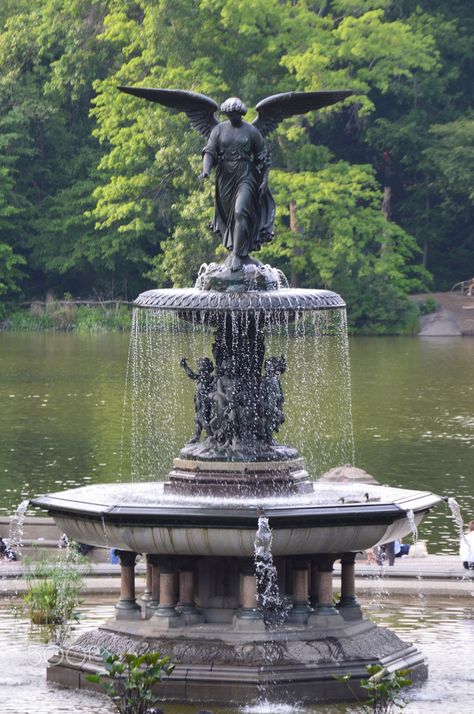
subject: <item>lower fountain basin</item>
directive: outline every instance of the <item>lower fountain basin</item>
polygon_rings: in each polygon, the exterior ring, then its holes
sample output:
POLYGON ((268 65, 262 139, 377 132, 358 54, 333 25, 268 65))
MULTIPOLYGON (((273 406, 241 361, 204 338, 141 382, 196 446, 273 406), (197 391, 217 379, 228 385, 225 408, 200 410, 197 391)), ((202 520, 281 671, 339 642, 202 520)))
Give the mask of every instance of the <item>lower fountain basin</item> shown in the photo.
POLYGON ((69 538, 95 546, 110 547, 141 553, 171 555, 230 556, 253 556, 258 517, 265 512, 273 532, 273 555, 278 556, 301 554, 335 553, 365 550, 375 545, 403 538, 412 532, 414 524, 418 526, 428 511, 443 499, 429 492, 360 484, 342 485, 315 483, 310 493, 286 497, 235 498, 189 497, 166 493, 162 482, 91 486, 50 494, 33 499, 32 504, 45 509, 69 538))

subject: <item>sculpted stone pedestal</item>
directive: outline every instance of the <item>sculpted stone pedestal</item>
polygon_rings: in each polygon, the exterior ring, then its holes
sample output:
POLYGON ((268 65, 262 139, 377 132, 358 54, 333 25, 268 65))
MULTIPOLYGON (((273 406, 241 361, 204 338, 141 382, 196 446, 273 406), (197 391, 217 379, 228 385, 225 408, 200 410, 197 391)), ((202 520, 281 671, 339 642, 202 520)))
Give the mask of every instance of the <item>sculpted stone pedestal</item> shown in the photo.
POLYGON ((176 666, 172 676, 161 681, 159 691, 165 700, 192 703, 244 704, 256 700, 263 685, 268 700, 305 702, 330 701, 348 698, 347 685, 337 680, 334 675, 351 674, 351 689, 363 698, 358 682, 367 675, 366 665, 378 663, 392 670, 409 667, 413 681, 426 678, 427 670, 424 658, 415 647, 399 639, 397 635, 366 620, 331 627, 331 619, 340 620, 338 616, 328 620, 326 627, 293 624, 266 631, 260 619, 239 620, 246 625, 236 629, 234 625, 201 624, 160 632, 150 628, 151 621, 133 622, 111 622, 94 631, 81 635, 73 645, 50 660, 47 676, 49 681, 81 688, 90 688, 85 675, 102 667, 99 649, 104 646, 111 651, 157 651, 170 656, 176 666))

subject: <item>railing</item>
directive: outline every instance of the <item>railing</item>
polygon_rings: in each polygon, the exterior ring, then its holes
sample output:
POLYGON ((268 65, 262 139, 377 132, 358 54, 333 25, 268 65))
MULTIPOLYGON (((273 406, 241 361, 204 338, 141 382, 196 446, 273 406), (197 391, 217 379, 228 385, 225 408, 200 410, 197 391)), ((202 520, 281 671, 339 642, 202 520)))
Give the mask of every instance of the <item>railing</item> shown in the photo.
POLYGON ((77 305, 100 306, 105 306, 112 305, 116 306, 123 305, 133 305, 132 301, 123 300, 117 299, 113 300, 73 299, 52 299, 47 301, 35 300, 21 302, 20 305, 24 307, 35 305, 45 306, 53 304, 63 306, 77 305))
POLYGON ((464 295, 474 295, 474 277, 470 280, 461 281, 457 283, 451 288, 450 292, 459 292, 464 295))

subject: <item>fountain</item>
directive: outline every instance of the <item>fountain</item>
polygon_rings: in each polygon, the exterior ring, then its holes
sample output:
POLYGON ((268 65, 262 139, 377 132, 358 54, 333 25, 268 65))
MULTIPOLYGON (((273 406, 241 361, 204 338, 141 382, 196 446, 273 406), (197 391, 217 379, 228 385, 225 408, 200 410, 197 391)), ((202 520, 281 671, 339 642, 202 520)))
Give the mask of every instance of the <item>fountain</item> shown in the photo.
MULTIPOLYGON (((78 688, 89 686, 85 676, 101 667, 100 647, 116 652, 160 650, 176 664, 172 677, 161 685, 164 699, 180 701, 249 703, 263 693, 267 699, 312 702, 348 698, 350 689, 335 676, 350 674, 353 692, 369 664, 379 663, 391 670, 409 667, 414 679, 426 677, 426 660, 417 649, 364 617, 355 593, 355 561, 357 552, 406 536, 441 499, 431 493, 362 483, 336 484, 311 480, 298 449, 275 441, 285 416, 281 375, 291 368, 284 353, 268 355, 265 347, 273 332, 300 324, 318 328, 318 341, 345 334, 345 305, 340 296, 328 290, 291 289, 278 271, 255 260, 248 254, 271 236, 272 200, 267 185, 268 164, 261 139, 281 118, 329 104, 347 96, 349 92, 293 93, 268 98, 259 104, 259 120, 252 125, 242 123, 243 104, 234 98, 221 105, 231 121, 220 124, 214 119, 215 103, 207 97, 179 90, 124 89, 129 92, 186 112, 209 140, 204 156, 204 178, 217 162, 216 211, 215 225, 231 254, 224 264, 202 266, 195 288, 150 290, 137 297, 133 340, 148 342, 150 334, 166 333, 167 325, 191 325, 213 335, 210 355, 199 357, 195 371, 184 356, 180 362, 185 374, 195 385, 195 433, 176 458, 166 481, 83 487, 35 498, 32 503, 46 509, 69 538, 96 546, 118 548, 121 566, 121 594, 114 620, 82 636, 49 661, 48 680, 78 688), (147 588, 139 604, 135 591, 135 564, 138 553, 146 556, 147 588), (333 563, 341 560, 340 598, 335 602, 333 592, 333 563), (230 207, 225 183, 239 176, 230 207), (260 190, 260 204, 251 193, 256 185, 260 190), (238 145, 230 145, 225 133, 230 131, 238 145), (146 315, 147 331, 140 327, 140 315, 146 315)), ((159 353, 146 359, 161 360, 159 353)))

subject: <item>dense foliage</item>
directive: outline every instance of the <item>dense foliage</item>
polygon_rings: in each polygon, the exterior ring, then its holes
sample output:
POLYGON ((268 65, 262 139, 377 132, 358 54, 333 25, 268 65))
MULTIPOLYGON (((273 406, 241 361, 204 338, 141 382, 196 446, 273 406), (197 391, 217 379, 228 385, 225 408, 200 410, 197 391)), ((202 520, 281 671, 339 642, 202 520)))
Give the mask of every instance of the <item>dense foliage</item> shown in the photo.
POLYGON ((473 11, 469 0, 139 0, 1 0, 0 21, 0 297, 42 297, 48 292, 127 297, 146 287, 190 284, 201 262, 213 260, 222 250, 208 228, 212 207, 212 187, 198 184, 201 138, 189 129, 187 118, 117 91, 117 84, 187 88, 208 94, 218 101, 239 94, 249 106, 278 91, 352 88, 355 94, 343 103, 320 112, 284 121, 272 139, 273 169, 270 180, 279 205, 275 239, 260 256, 284 269, 295 285, 328 286, 359 302, 355 325, 402 324, 411 318, 404 295, 427 286, 444 289, 474 273, 474 234, 472 222, 474 114, 468 105, 473 92, 473 11))

